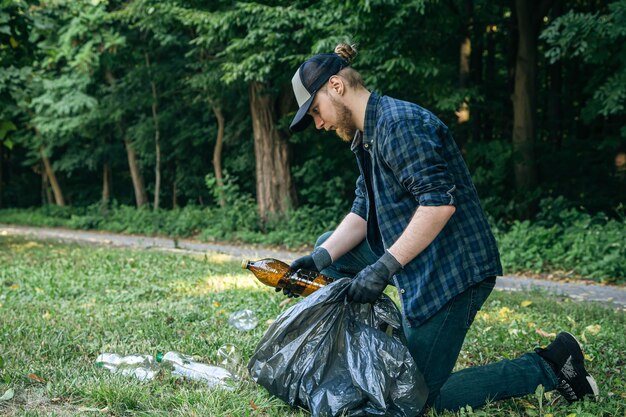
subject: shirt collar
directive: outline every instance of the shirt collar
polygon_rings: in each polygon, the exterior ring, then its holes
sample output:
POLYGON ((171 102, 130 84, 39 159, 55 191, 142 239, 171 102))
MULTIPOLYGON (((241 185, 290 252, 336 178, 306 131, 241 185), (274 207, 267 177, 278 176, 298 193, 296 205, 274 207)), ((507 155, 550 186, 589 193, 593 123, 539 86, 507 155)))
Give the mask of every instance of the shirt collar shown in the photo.
POLYGON ((365 143, 369 144, 373 143, 377 117, 378 104, 380 100, 380 96, 376 92, 371 92, 366 108, 364 124, 364 132, 357 130, 351 144, 351 150, 354 151, 361 143, 365 143))
POLYGON ((377 115, 378 105, 381 97, 377 93, 373 92, 370 95, 366 108, 365 115, 363 137, 363 143, 367 143, 371 144, 374 140, 374 136, 377 120, 377 115))

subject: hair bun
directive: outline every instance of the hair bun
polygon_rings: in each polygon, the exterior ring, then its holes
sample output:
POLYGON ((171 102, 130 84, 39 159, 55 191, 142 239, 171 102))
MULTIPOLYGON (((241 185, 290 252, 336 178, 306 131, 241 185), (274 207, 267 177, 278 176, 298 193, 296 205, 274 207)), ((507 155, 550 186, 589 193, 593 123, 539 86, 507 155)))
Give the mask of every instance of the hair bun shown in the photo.
POLYGON ((346 43, 339 43, 335 48, 334 52, 349 63, 352 63, 353 59, 357 56, 356 44, 351 45, 346 43))

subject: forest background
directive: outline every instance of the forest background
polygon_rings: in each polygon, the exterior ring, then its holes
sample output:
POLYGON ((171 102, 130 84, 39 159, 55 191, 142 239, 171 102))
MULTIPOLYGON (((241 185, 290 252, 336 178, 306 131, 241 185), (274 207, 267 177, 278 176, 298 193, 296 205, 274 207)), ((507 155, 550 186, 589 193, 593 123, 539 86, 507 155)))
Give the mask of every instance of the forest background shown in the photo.
POLYGON ((348 146, 333 134, 311 130, 292 136, 287 127, 297 108, 289 82, 299 64, 313 53, 330 52, 338 42, 356 43, 361 51, 354 64, 371 90, 416 103, 432 111, 448 125, 464 155, 499 244, 506 272, 531 272, 619 283, 626 281, 626 1, 573 0, 495 1, 472 0, 230 1, 137 0, 133 1, 0 0, 0 222, 84 228, 286 246, 300 249, 311 245, 319 234, 334 227, 350 209, 358 169, 348 146))

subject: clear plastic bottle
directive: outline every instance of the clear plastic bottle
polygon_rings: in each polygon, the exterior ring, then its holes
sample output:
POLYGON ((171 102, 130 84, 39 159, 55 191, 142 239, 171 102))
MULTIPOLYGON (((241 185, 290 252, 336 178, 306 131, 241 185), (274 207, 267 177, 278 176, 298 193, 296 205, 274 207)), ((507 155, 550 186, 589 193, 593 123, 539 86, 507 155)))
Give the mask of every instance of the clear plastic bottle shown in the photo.
POLYGON ((100 368, 106 369, 114 373, 119 373, 126 376, 131 375, 142 381, 153 379, 159 371, 159 368, 153 357, 149 355, 142 355, 138 354, 123 356, 113 353, 101 353, 96 359, 95 365, 100 368))
POLYGON ((180 376, 192 380, 206 382, 209 387, 222 387, 228 389, 233 389, 232 383, 235 378, 231 372, 221 367, 201 363, 194 361, 193 357, 176 352, 171 351, 164 354, 159 352, 156 356, 156 361, 161 364, 164 368, 169 368, 173 376, 180 376))
POLYGON ((234 312, 230 315, 228 320, 229 324, 236 328, 237 330, 242 331, 248 331, 253 329, 257 326, 258 322, 256 315, 252 310, 245 309, 234 312))

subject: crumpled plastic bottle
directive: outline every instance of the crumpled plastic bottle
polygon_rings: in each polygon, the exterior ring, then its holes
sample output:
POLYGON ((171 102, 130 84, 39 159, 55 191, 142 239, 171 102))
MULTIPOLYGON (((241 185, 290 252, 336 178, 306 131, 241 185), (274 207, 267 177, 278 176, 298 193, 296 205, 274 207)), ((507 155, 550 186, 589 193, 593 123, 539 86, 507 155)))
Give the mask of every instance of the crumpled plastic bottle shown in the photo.
POLYGON ((194 361, 191 356, 171 351, 164 354, 159 352, 156 356, 156 361, 171 371, 172 375, 179 376, 192 380, 201 381, 206 382, 209 387, 221 387, 230 390, 234 389, 233 384, 236 378, 230 371, 221 367, 206 364, 194 361))
POLYGON ((218 349, 217 354, 220 360, 220 364, 231 371, 236 369, 242 365, 242 359, 237 350, 236 346, 232 344, 225 344, 218 349))
POLYGON ((114 373, 119 373, 126 376, 131 375, 142 381, 153 379, 159 371, 158 365, 151 355, 144 355, 136 354, 123 356, 113 353, 102 353, 97 357, 95 365, 100 368, 106 369, 114 373))
POLYGON ((232 313, 229 317, 229 324, 241 331, 248 331, 253 329, 258 325, 258 320, 254 312, 248 309, 244 309, 232 313))

